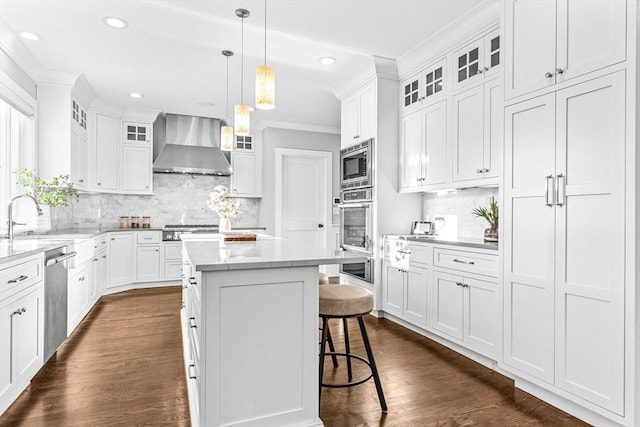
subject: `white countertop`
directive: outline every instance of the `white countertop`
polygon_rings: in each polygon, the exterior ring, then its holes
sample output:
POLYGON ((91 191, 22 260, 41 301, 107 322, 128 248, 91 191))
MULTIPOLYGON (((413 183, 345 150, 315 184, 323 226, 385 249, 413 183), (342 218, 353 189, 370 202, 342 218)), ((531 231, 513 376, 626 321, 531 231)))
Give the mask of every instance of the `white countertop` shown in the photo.
POLYGON ((490 242, 486 241, 481 238, 457 237, 453 238, 443 238, 436 235, 395 235, 385 234, 381 237, 391 239, 401 239, 410 242, 440 244, 470 247, 493 250, 499 250, 499 242, 490 242))
POLYGON ((195 238, 188 236, 183 236, 184 246, 190 259, 197 271, 213 271, 254 269, 274 267, 283 267, 306 266, 329 264, 340 264, 362 262, 366 260, 366 256, 325 248, 320 248, 309 245, 299 245, 285 239, 273 238, 259 238, 255 241, 249 242, 226 242, 212 234, 207 240, 201 234, 195 238))
POLYGON ((18 240, 0 239, 0 263, 6 262, 43 252, 47 250, 58 248, 73 243, 72 241, 64 240, 50 240, 46 239, 38 240, 18 240))

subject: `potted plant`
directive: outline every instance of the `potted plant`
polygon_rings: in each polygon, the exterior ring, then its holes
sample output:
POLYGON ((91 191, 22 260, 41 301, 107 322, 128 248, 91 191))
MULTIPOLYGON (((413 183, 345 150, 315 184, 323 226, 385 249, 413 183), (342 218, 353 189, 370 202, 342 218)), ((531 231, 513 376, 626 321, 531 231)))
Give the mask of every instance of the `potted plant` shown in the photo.
POLYGON ((489 228, 485 229, 484 234, 484 241, 490 241, 497 242, 498 240, 499 210, 498 205, 494 197, 491 197, 489 206, 488 208, 482 207, 477 207, 472 210, 472 212, 475 216, 480 217, 486 220, 489 224, 489 228))
POLYGON ((39 218, 34 231, 42 233, 51 230, 51 214, 50 207, 63 206, 68 205, 68 201, 72 196, 79 200, 79 195, 70 179, 69 175, 62 175, 54 177, 50 180, 46 180, 36 175, 36 172, 30 169, 23 169, 16 172, 19 184, 23 187, 25 193, 34 197, 38 202, 43 210, 43 216, 39 218))
POLYGON ((217 213, 219 217, 219 232, 231 231, 230 218, 235 217, 239 214, 239 202, 232 200, 230 195, 227 190, 223 185, 217 185, 209 195, 209 198, 206 203, 209 208, 217 213))

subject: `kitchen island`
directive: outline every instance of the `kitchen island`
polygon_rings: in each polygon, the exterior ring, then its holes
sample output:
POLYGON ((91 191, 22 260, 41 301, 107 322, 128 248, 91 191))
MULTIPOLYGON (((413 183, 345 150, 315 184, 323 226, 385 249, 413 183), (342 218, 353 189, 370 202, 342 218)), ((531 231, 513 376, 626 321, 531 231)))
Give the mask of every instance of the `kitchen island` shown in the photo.
POLYGON ((318 401, 318 265, 362 262, 364 257, 328 249, 296 245, 284 239, 262 238, 252 242, 225 242, 218 234, 207 238, 200 235, 196 237, 183 236, 184 271, 183 300, 183 338, 192 426, 321 426, 318 401))

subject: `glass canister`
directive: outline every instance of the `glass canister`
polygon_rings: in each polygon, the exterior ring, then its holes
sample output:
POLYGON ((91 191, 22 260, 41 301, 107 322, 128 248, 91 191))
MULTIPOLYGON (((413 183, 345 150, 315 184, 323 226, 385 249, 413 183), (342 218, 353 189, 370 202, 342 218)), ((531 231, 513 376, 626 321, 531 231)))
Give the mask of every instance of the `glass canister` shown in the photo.
POLYGON ((142 228, 146 229, 150 229, 151 227, 151 223, 150 216, 143 216, 142 219, 142 228))
POLYGON ((140 228, 139 216, 136 215, 132 215, 131 218, 131 228, 133 229, 140 228))
POLYGON ((123 229, 127 229, 130 227, 129 222, 129 217, 127 216, 120 216, 119 223, 120 228, 123 229))

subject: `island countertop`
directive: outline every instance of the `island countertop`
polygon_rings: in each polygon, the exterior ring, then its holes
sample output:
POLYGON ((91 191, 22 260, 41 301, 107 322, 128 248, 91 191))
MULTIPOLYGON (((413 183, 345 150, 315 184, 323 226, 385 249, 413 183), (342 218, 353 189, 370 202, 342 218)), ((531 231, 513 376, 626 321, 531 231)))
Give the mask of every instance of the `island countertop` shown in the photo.
POLYGON ((259 238, 255 241, 247 242, 225 242, 220 238, 213 238, 204 240, 200 237, 183 236, 184 247, 192 263, 197 271, 211 271, 234 270, 257 269, 273 267, 283 267, 306 266, 330 264, 347 264, 367 261, 366 255, 356 255, 352 253, 307 245, 300 245, 286 239, 274 238, 259 238))

